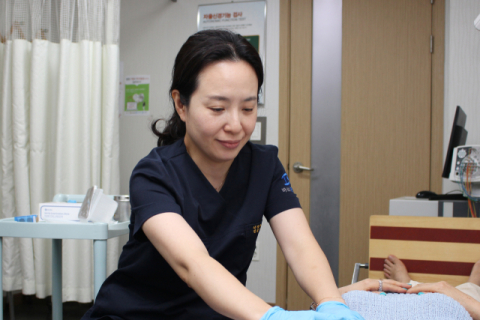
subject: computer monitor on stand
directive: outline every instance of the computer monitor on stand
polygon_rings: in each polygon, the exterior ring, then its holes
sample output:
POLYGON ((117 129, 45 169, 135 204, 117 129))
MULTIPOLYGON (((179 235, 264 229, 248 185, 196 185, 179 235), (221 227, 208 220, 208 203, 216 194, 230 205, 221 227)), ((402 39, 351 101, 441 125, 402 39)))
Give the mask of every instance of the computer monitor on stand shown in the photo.
MULTIPOLYGON (((448 179, 450 174, 452 162, 453 152, 454 148, 458 146, 465 145, 468 133, 465 129, 466 119, 466 115, 460 106, 457 106, 455 114, 452 128, 449 142, 445 159, 443 172, 442 177, 448 179)), ((428 198, 431 200, 467 200, 462 194, 443 194, 435 195, 428 198)))
POLYGON ((448 179, 450 174, 452 161, 453 153, 454 148, 458 146, 465 145, 468 133, 465 129, 466 115, 460 106, 457 106, 456 110, 452 129, 448 147, 446 155, 442 177, 448 179))

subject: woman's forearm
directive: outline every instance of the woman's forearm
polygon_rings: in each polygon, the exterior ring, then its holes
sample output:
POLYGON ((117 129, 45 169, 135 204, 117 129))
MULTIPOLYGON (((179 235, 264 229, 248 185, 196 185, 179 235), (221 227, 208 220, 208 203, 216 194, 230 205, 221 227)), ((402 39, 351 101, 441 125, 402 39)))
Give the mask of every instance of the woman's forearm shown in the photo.
POLYGON ((250 291, 242 284, 217 261, 208 256, 196 258, 195 260, 188 268, 185 281, 191 288, 195 290, 204 301, 213 309, 221 314, 233 319, 258 320, 272 307, 250 291))
POLYGON ((331 300, 344 302, 335 283, 328 261, 315 239, 306 220, 303 211, 299 208, 295 208, 281 213, 273 217, 270 222, 275 235, 286 258, 288 264, 291 268, 297 281, 302 288, 316 303, 320 303, 331 300))
POLYGON ((472 299, 467 300, 469 301, 460 302, 464 308, 468 311, 471 316, 473 320, 480 320, 480 302, 477 301, 472 298, 472 299))
POLYGON ((214 310, 232 319, 258 320, 270 308, 268 304, 251 292, 217 261, 211 257, 201 240, 181 216, 175 213, 162 213, 151 218, 144 223, 143 229, 147 237, 182 280, 190 287, 214 310))
POLYGON ((327 259, 315 240, 313 238, 314 244, 305 244, 304 249, 294 255, 294 256, 287 260, 297 281, 304 291, 311 297, 313 301, 319 304, 323 302, 332 300, 344 302, 337 287, 327 259))

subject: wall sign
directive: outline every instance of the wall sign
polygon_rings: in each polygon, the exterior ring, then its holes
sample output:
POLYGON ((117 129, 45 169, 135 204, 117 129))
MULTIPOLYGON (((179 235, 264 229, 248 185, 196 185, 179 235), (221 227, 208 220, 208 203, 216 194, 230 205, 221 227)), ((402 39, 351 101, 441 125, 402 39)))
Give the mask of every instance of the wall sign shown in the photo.
POLYGON ((125 79, 125 88, 124 115, 149 115, 149 93, 150 75, 139 75, 137 76, 127 76, 125 79))

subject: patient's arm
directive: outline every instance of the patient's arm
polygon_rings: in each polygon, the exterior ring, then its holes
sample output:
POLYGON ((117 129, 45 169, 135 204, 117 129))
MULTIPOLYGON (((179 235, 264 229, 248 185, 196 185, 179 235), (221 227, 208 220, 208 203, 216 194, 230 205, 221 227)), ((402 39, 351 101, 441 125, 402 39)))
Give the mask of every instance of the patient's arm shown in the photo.
POLYGON ((436 283, 425 283, 417 285, 409 289, 406 293, 430 292, 441 293, 446 295, 452 298, 457 301, 467 310, 474 320, 480 320, 480 302, 479 302, 468 295, 455 288, 444 281, 436 283))
MULTIPOLYGON (((379 280, 371 279, 365 279, 350 285, 339 288, 340 293, 343 294, 347 292, 355 290, 370 291, 379 291, 379 280)), ((383 291, 389 292, 402 293, 406 293, 406 290, 412 286, 409 284, 387 279, 383 279, 382 282, 383 291)))

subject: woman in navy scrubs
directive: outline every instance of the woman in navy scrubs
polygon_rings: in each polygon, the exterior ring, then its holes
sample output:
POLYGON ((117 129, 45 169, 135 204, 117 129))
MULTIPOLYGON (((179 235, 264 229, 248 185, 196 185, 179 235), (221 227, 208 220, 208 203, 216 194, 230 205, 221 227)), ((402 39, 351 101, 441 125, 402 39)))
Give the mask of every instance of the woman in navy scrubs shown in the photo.
POLYGON ((130 194, 132 209, 129 240, 123 249, 118 268, 104 283, 93 306, 82 319, 270 319, 362 319, 360 315, 346 307, 335 284, 328 262, 313 236, 283 167, 278 159, 276 147, 252 145, 249 140, 256 123, 258 94, 263 82, 263 67, 257 51, 241 36, 227 31, 209 30, 193 34, 180 49, 175 61, 170 92, 175 111, 161 132, 156 129, 156 123, 151 127, 159 139, 157 148, 139 162, 133 171, 130 182, 130 194), (245 288, 247 270, 251 262, 263 215, 268 220, 287 260, 301 286, 314 302, 312 311, 286 311, 278 307, 272 307, 245 288))

